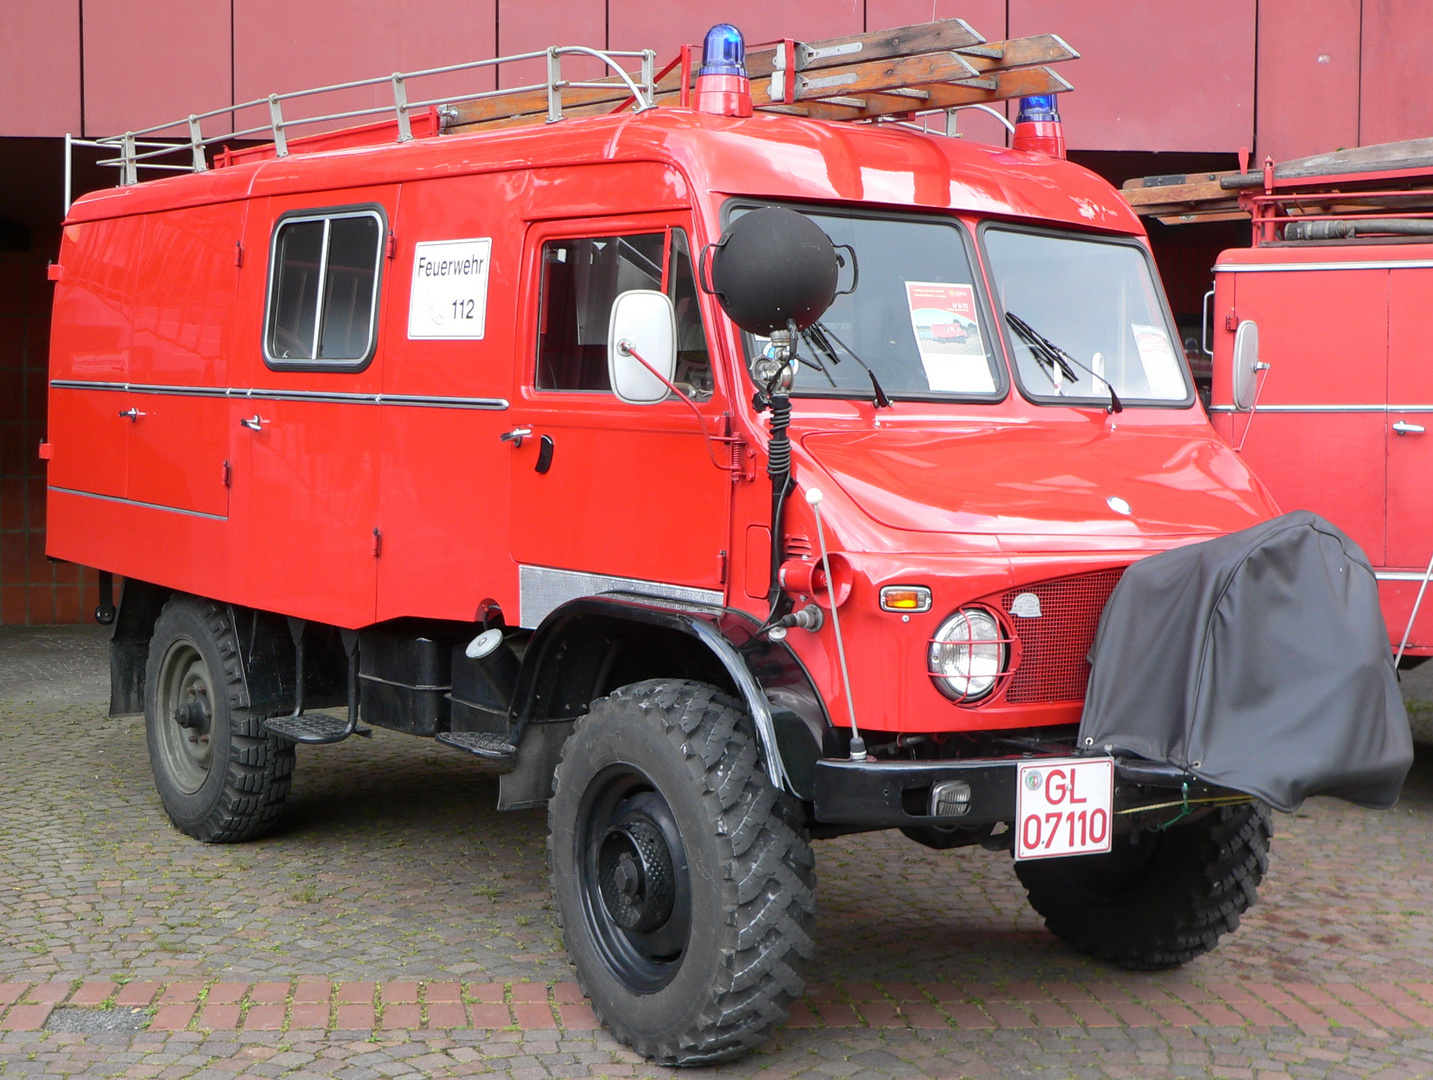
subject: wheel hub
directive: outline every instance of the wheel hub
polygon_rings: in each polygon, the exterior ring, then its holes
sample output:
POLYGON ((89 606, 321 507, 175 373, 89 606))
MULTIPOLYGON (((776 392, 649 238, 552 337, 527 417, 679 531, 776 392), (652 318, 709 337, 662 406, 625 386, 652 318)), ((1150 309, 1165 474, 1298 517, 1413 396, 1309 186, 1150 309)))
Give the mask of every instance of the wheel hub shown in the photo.
POLYGON ((670 853, 660 830, 649 821, 634 819, 611 826, 603 837, 598 856, 599 891, 606 912, 617 925, 628 931, 648 933, 662 926, 672 915, 676 897, 675 877, 670 853))

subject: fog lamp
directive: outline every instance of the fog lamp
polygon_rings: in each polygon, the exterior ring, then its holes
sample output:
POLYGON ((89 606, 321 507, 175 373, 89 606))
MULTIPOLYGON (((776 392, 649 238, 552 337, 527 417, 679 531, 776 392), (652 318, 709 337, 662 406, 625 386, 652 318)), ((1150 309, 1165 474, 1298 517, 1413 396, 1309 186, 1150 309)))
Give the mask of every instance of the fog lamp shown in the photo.
POLYGON ((954 701, 968 703, 985 698, 994 690, 1009 661, 1009 640, 1003 635, 1000 623, 993 614, 982 608, 966 608, 957 612, 941 624, 929 645, 928 671, 939 690, 954 701))
POLYGON ((970 785, 964 781, 945 781, 933 785, 930 800, 930 815, 941 817, 961 816, 967 814, 971 806, 972 792, 970 785))

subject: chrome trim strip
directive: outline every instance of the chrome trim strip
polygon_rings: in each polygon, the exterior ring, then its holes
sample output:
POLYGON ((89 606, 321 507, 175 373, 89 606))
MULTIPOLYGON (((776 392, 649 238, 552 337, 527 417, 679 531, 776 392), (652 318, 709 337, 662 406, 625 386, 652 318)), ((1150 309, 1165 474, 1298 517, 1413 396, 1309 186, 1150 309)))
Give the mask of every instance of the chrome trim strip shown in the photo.
MULTIPOLYGON (((1309 405, 1289 404, 1265 404, 1248 411, 1277 413, 1433 413, 1433 405, 1372 405, 1350 404, 1309 405)), ((1233 405, 1220 404, 1210 406, 1210 412, 1229 413, 1238 412, 1233 405)))
POLYGON ((248 388, 146 384, 57 379, 50 382, 50 388, 104 391, 125 391, 133 393, 168 396, 213 397, 253 400, 298 401, 433 408, 448 408, 499 411, 506 410, 510 404, 507 399, 426 395, 387 394, 248 388))
POLYGON ((1420 571, 1375 571, 1375 577, 1381 581, 1402 581, 1421 582, 1425 580, 1426 574, 1420 571))
POLYGON ((525 628, 535 628, 553 611, 572 600, 614 592, 654 598, 687 602, 720 608, 724 602, 724 594, 718 591, 650 581, 519 564, 519 625, 525 628))
POLYGON ((220 521, 228 521, 228 516, 173 507, 120 497, 112 496, 49 485, 48 491, 157 510, 220 521))
POLYGON ((1400 261, 1348 261, 1248 264, 1215 264, 1212 269, 1215 273, 1275 272, 1302 271, 1382 269, 1410 269, 1433 268, 1433 260, 1420 259, 1400 261))

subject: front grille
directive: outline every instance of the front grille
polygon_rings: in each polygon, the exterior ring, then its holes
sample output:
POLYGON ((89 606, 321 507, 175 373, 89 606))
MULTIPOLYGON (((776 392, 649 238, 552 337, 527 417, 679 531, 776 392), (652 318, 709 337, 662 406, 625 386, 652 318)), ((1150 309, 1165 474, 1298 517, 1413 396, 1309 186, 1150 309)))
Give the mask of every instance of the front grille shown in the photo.
MULTIPOLYGON (((1020 639, 1023 657, 1011 680, 1005 697, 1008 702, 1019 703, 1084 700, 1090 667, 1087 660, 1104 606, 1123 573, 1122 567, 1039 582, 1007 591, 999 601, 1020 639), (1039 600, 1039 617, 1025 617, 1011 613, 1018 597, 1029 592, 1039 600)), ((1018 605, 1021 611, 1029 611, 1033 606, 1027 599, 1018 605)))

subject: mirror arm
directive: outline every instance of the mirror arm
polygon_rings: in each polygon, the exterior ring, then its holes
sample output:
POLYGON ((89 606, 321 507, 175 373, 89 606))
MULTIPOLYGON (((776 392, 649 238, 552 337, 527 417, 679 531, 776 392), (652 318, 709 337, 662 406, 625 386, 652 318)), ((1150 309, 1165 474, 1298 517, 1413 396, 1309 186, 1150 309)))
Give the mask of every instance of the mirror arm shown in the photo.
POLYGON ((716 467, 727 472, 739 472, 741 468, 740 463, 722 464, 711 450, 711 443, 716 440, 710 433, 704 416, 696 404, 671 381, 651 364, 635 349, 630 340, 624 338, 617 341, 618 352, 625 356, 633 357, 691 410, 696 415, 706 442, 709 456, 716 467))

